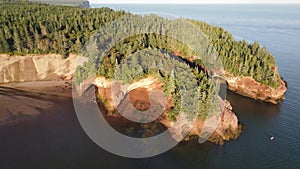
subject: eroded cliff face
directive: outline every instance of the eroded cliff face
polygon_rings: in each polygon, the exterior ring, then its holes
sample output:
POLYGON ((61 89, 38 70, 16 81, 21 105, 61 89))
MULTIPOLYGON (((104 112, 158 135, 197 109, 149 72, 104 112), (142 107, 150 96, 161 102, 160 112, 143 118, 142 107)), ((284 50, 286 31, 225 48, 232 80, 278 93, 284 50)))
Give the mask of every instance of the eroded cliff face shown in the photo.
MULTIPOLYGON (((207 140, 214 143, 223 145, 225 140, 226 141, 237 139, 241 132, 241 125, 238 124, 238 119, 234 112, 232 111, 232 107, 230 103, 226 100, 224 100, 220 99, 221 103, 220 102, 221 108, 220 106, 221 111, 222 111, 220 115, 216 115, 209 117, 206 119, 196 119, 194 122, 189 134, 185 139, 185 141, 188 141, 194 138, 194 136, 200 137, 201 139, 205 141, 207 140)), ((174 123, 166 118, 162 119, 159 120, 167 127, 171 127, 174 123)), ((178 131, 174 133, 178 135, 183 131, 178 131)))
MULTIPOLYGON (((251 77, 235 76, 229 72, 225 71, 225 78, 227 82, 228 86, 228 89, 238 94, 257 100, 270 103, 277 104, 284 100, 284 95, 287 90, 287 83, 281 77, 281 81, 280 84, 277 88, 273 88, 269 86, 260 83, 255 80, 251 77)), ((213 70, 209 70, 204 66, 206 65, 198 65, 206 72, 214 73, 218 74, 213 70)), ((173 54, 179 57, 184 56, 180 52, 175 50, 173 54)), ((185 58, 190 58, 189 62, 194 62, 194 60, 198 57, 189 57, 185 56, 185 58)), ((274 71, 278 72, 277 68, 275 68, 274 71)))
POLYGON ((45 55, 38 55, 18 56, 0 55, 0 83, 21 82, 36 81, 53 80, 57 80, 64 79, 69 80, 71 79, 75 69, 76 60, 79 56, 71 55, 66 59, 62 59, 60 55, 50 54, 45 55))
MULTIPOLYGON (((38 55, 18 56, 0 55, 0 84, 14 82, 42 81, 49 80, 71 80, 75 69, 76 60, 80 57, 75 55, 71 55, 66 59, 62 59, 60 55, 52 54, 45 55, 38 55)), ((277 88, 273 88, 269 86, 258 83, 253 78, 249 77, 236 77, 226 72, 226 78, 228 85, 228 89, 241 95, 262 101, 269 102, 274 104, 278 103, 284 99, 284 95, 287 89, 286 83, 282 79, 280 84, 277 88)))
MULTIPOLYGON (((1 63, 0 68, 0 83, 4 84, 12 82, 24 82, 56 80, 71 80, 74 72, 77 60, 80 59, 79 56, 72 55, 66 59, 62 59, 60 55, 49 54, 47 55, 12 56, 5 55, 1 55, 0 60, 1 63)), ((144 104, 148 100, 144 100, 140 103, 135 104, 135 100, 139 100, 140 92, 146 93, 150 93, 156 89, 161 90, 162 84, 154 77, 149 77, 135 82, 129 85, 123 85, 120 83, 115 83, 102 77, 97 77, 94 82, 94 83, 97 88, 98 95, 104 99, 108 112, 113 112, 117 106, 127 106, 127 102, 130 102, 142 109, 148 106, 144 104), (130 91, 134 91, 128 100, 124 99, 130 91)), ((207 140, 218 143, 221 143, 225 140, 235 139, 240 133, 238 124, 238 120, 236 116, 233 112, 229 102, 223 101, 224 108, 221 116, 216 119, 218 123, 216 128, 208 132, 213 133, 207 140)), ((154 92, 149 102, 158 102, 161 106, 165 106, 166 110, 170 108, 172 103, 171 98, 163 98, 160 93, 154 92)), ((188 140, 193 135, 201 135, 203 132, 204 121, 199 119, 194 122, 190 135, 185 139, 188 140)), ((166 114, 161 114, 163 115, 157 120, 168 128, 172 125, 172 121, 167 119, 166 114)), ((173 131, 173 136, 180 135, 182 128, 178 128, 173 131)), ((182 126, 186 124, 185 118, 181 118, 182 126)), ((31 108, 31 104, 24 103, 24 106, 31 108)), ((29 110, 27 112, 31 112, 38 115, 37 110, 33 111, 29 110)), ((2 117, 7 120, 15 116, 2 117)), ((119 116, 121 115, 116 113, 111 116, 119 116)), ((63 85, 62 90, 63 91, 67 90, 63 85)), ((130 109, 126 107, 126 109, 130 114, 130 109)), ((81 87, 89 87, 88 84, 81 87)), ((15 111, 8 111, 9 114, 15 111)), ((8 100, 12 98, 4 98, 8 100)), ((24 111, 16 111, 19 113, 24 111)), ((212 117, 214 121, 216 117, 212 117)), ((21 108, 27 110, 27 108, 21 108)))
MULTIPOLYGON (((225 100, 220 99, 221 103, 220 109, 222 110, 221 116, 212 116, 205 120, 198 119, 193 123, 192 128, 189 134, 184 140, 190 140, 194 135, 199 136, 205 138, 210 141, 219 144, 223 144, 224 140, 236 139, 239 135, 241 131, 238 124, 238 120, 237 116, 233 113, 232 108, 229 102, 225 100), (206 136, 207 132, 210 134, 206 136)), ((154 77, 149 77, 133 83, 129 85, 123 85, 117 82, 111 81, 113 80, 108 80, 102 77, 97 77, 94 83, 97 88, 97 92, 99 97, 101 97, 102 101, 105 100, 106 107, 109 112, 113 112, 116 108, 121 106, 126 98, 127 95, 130 95, 130 92, 136 89, 142 88, 147 90, 150 92, 157 89, 161 89, 162 84, 154 77)), ((160 100, 162 106, 165 104, 165 112, 156 120, 161 123, 168 128, 172 127, 175 123, 168 119, 166 114, 172 103, 170 98, 165 98, 165 102, 163 103, 163 99, 156 97, 156 100, 160 100)), ((177 123, 179 126, 171 131, 173 139, 178 139, 183 131, 184 130, 184 126, 188 124, 184 117, 177 117, 177 123)), ((110 116, 118 117, 121 115, 117 112, 115 112, 110 116)), ((125 109, 129 111, 131 109, 125 109)), ((134 101, 130 103, 134 103, 134 101)))
POLYGON ((236 77, 228 73, 226 73, 226 78, 228 85, 228 89, 234 92, 244 96, 252 98, 256 100, 273 103, 273 104, 277 104, 283 100, 284 100, 284 95, 287 89, 287 87, 286 83, 282 78, 280 84, 277 88, 273 88, 269 86, 259 83, 252 78, 250 77, 236 77))

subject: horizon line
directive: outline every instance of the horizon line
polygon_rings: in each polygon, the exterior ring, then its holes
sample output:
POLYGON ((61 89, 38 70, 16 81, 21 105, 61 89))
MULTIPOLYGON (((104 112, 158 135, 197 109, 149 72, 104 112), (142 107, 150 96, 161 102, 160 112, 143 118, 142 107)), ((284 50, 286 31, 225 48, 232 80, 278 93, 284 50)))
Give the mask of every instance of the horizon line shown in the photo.
POLYGON ((300 5, 300 1, 299 3, 283 3, 285 2, 279 3, 162 3, 164 2, 160 3, 111 3, 113 2, 107 3, 96 3, 90 2, 90 4, 118 4, 122 5, 123 4, 140 5, 145 4, 145 5, 149 4, 153 4, 153 5, 157 4, 158 6, 158 4, 173 5, 202 5, 200 4, 207 5, 300 5))
POLYGON ((123 2, 107 2, 103 1, 101 2, 89 1, 90 4, 171 4, 179 4, 183 5, 188 4, 218 4, 222 5, 231 4, 256 4, 260 5, 267 4, 275 4, 273 5, 279 4, 296 5, 300 5, 300 1, 294 2, 288 2, 284 1, 276 2, 262 2, 264 1, 256 2, 222 2, 152 2, 154 1, 150 2, 125 2, 127 1, 123 2))

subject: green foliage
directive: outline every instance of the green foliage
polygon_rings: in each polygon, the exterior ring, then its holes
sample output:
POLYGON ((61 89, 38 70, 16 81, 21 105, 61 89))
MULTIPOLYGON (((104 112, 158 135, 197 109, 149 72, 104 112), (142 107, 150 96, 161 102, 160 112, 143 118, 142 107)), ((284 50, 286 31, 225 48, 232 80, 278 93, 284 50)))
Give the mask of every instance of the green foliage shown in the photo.
MULTIPOLYGON (((95 74, 109 78, 119 78, 125 83, 144 78, 150 75, 156 76, 164 84, 163 88, 166 96, 171 96, 173 105, 168 113, 168 118, 175 121, 180 111, 192 113, 190 114, 198 113, 198 117, 205 119, 214 111, 218 111, 219 109, 217 93, 219 89, 215 87, 208 75, 208 70, 203 70, 205 61, 198 59, 193 61, 194 52, 186 45, 170 37, 151 33, 132 36, 118 43, 108 51, 101 61, 94 57, 90 56, 89 61, 82 66, 76 69, 75 83, 78 84, 91 75, 95 74), (182 95, 186 93, 200 97, 199 108, 191 108, 188 104, 196 102, 192 97, 182 101, 182 95), (148 48, 158 50, 153 53, 143 53, 137 58, 132 58, 123 64, 127 56, 148 48), (183 70, 187 68, 192 71, 193 77, 187 77, 183 70), (161 56, 168 55, 167 59, 155 59, 148 56, 153 55, 161 56), (178 65, 175 70, 169 73, 157 68, 161 68, 173 70, 172 65, 178 65), (191 80, 185 80, 196 78, 196 88, 193 84, 191 80), (183 84, 193 90, 188 91, 184 90, 183 84), (152 65, 154 68, 147 68, 146 65, 152 65), (172 53, 179 54, 181 59, 172 53), (163 51, 163 55, 159 54, 159 51, 163 51)), ((123 16, 132 15, 121 11, 114 11, 108 8, 100 8, 92 9, 62 6, 57 6, 21 1, 1 0, 0 5, 1 14, 0 17, 0 53, 14 54, 18 55, 33 54, 60 53, 64 59, 71 53, 77 54, 80 53, 88 39, 107 23, 123 16)), ((280 81, 280 77, 276 69, 274 57, 267 51, 265 47, 260 47, 259 43, 248 44, 245 40, 239 41, 235 41, 232 35, 221 28, 212 26, 200 21, 188 20, 206 34, 212 45, 220 55, 223 64, 226 71, 236 76, 248 76, 253 78, 259 82, 274 87, 278 86, 280 81)), ((107 106, 107 101, 103 98, 97 97, 107 106)), ((94 50, 98 49, 96 45, 94 50)))
POLYGON ((0 53, 15 54, 21 55, 30 54, 34 54, 57 53, 61 54, 63 58, 67 57, 69 53, 80 53, 82 47, 90 36, 94 34, 97 30, 107 22, 111 21, 121 16, 127 15, 124 11, 116 12, 108 8, 103 8, 93 9, 73 7, 63 6, 58 6, 36 3, 22 1, 18 2, 10 1, 2 1, 0 4, 1 15, 0 16, 0 53))
MULTIPOLYGON (((121 11, 114 11, 108 8, 101 8, 91 9, 63 6, 58 6, 22 1, 6 0, 2 0, 0 4, 1 15, 0 16, 0 53, 14 54, 18 55, 56 53, 61 54, 64 59, 71 53, 80 53, 82 47, 93 34, 102 26, 111 21, 126 15, 132 15, 121 11)), ((240 41, 235 41, 232 35, 221 28, 213 26, 203 22, 188 19, 188 21, 197 26, 203 33, 207 35, 213 46, 221 56, 224 67, 226 71, 236 76, 248 76, 263 84, 273 87, 277 87, 280 81, 280 77, 276 68, 274 57, 267 51, 265 47, 261 47, 257 42, 250 44, 244 40, 240 41)), ((129 38, 125 44, 117 44, 107 59, 102 62, 106 64, 98 69, 98 73, 107 77, 111 78, 114 72, 112 68, 116 62, 120 62, 121 58, 126 55, 145 48, 152 48, 165 49, 170 52, 178 51, 182 57, 192 56, 193 52, 186 46, 177 42, 173 39, 159 35, 151 34, 145 34, 138 36, 129 38)), ((201 64, 201 60, 197 60, 196 63, 201 64)), ((91 72, 87 70, 81 72, 91 72)), ((85 77, 86 75, 80 76, 85 77)))
POLYGON ((149 76, 149 75, 158 77, 163 84, 163 89, 166 96, 172 98, 173 105, 168 113, 168 118, 175 121, 180 111, 183 112, 188 113, 191 120, 198 114, 200 118, 206 118, 208 113, 203 113, 209 111, 211 104, 207 101, 212 97, 208 97, 213 94, 210 80, 207 75, 199 66, 191 67, 192 64, 188 61, 181 60, 178 56, 164 50, 154 49, 145 49, 123 58, 120 64, 114 66, 115 72, 113 79, 121 81, 124 83, 129 83, 149 76), (201 99, 206 104, 202 104, 203 109, 199 109, 196 107, 191 107, 197 105, 198 99, 198 94, 202 96, 201 99), (196 69, 199 71, 190 71, 196 69))
POLYGON ((268 85, 274 88, 278 86, 280 82, 280 76, 277 71, 276 68, 275 60, 272 54, 267 51, 265 47, 260 47, 259 43, 255 42, 251 44, 246 42, 245 40, 239 41, 235 41, 233 36, 228 32, 218 27, 212 26, 206 23, 199 21, 191 20, 187 20, 189 21, 197 26, 203 33, 207 35, 216 50, 219 54, 222 59, 223 64, 226 71, 236 76, 248 76, 253 78, 260 83, 268 85))

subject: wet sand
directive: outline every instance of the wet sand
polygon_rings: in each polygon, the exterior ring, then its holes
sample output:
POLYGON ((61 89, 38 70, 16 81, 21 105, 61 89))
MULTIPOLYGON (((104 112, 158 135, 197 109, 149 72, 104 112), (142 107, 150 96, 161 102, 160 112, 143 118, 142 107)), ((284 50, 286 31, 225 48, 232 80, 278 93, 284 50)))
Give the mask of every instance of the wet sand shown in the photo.
POLYGON ((9 124, 13 124, 21 120, 35 118, 44 114, 49 113, 58 113, 62 109, 66 109, 66 106, 72 105, 72 98, 71 81, 39 81, 37 82, 32 82, 14 83, 4 84, 0 85, 0 104, 1 102, 0 111, 0 124, 1 126, 9 124), (69 100, 69 105, 60 103, 67 101, 65 100, 69 100))

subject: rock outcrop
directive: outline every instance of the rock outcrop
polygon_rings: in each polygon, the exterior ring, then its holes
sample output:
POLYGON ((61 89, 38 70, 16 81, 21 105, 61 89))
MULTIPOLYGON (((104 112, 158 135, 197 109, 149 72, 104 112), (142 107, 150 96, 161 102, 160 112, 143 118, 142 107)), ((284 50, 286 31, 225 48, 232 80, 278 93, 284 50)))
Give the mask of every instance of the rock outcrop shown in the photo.
MULTIPOLYGON (((66 59, 62 59, 60 55, 49 54, 47 55, 39 55, 17 56, 1 55, 0 58, 1 65, 0 66, 0 84, 4 84, 14 82, 23 82, 57 80, 71 80, 76 66, 76 62, 79 58, 78 56, 72 55, 66 59)), ((135 82, 129 85, 123 85, 120 83, 115 83, 102 77, 97 77, 94 82, 95 86, 97 86, 98 96, 105 102, 107 110, 112 113, 118 106, 127 105, 124 98, 132 91, 145 93, 161 89, 162 85, 155 77, 149 77, 135 82), (143 90, 135 91, 135 90, 143 87, 143 90)), ((223 140, 235 139, 239 132, 238 119, 233 112, 229 102, 223 101, 224 108, 221 116, 217 117, 218 124, 214 130, 209 132, 213 134, 207 139, 213 142, 219 143, 223 143, 223 140)), ((154 91, 153 96, 156 98, 148 101, 152 101, 159 102, 168 110, 172 104, 171 98, 167 98, 161 97, 160 93, 154 91)), ((197 119, 194 123, 189 136, 196 135, 200 136, 204 125, 204 121, 197 119)), ((138 95, 133 92, 131 100, 127 99, 140 108, 147 108, 147 101, 143 100, 143 104, 135 101, 140 99, 133 95, 138 95)), ((162 114, 162 118, 158 118, 158 121, 168 127, 173 123, 162 114)), ((16 116, 10 114, 11 111, 6 110, 6 114, 2 114, 0 119, 8 119, 16 116)), ((25 106, 24 110, 31 109, 31 105, 24 100, 23 106, 25 106)), ((8 101, 14 99, 6 96, 3 101, 8 101)), ((174 131, 174 136, 180 133, 179 129, 178 131, 174 131)), ((26 111, 37 115, 36 111, 26 111)), ((23 114, 22 111, 17 111, 17 113, 23 114)), ((90 87, 82 85, 84 88, 90 87)), ((116 114, 112 115, 116 117, 116 114)))
MULTIPOLYGON (((188 141, 192 139, 196 136, 197 138, 200 137, 199 141, 203 142, 207 140, 214 143, 223 145, 222 144, 226 141, 237 139, 241 132, 241 125, 238 124, 238 119, 234 112, 232 111, 232 107, 230 103, 226 100, 224 100, 220 99, 221 103, 220 102, 221 108, 221 114, 219 115, 212 116, 206 119, 196 119, 193 124, 192 128, 189 133, 185 139, 185 141, 188 141)), ((171 127, 174 123, 166 118, 164 119, 160 119, 163 124, 167 127, 171 127)), ((179 134, 178 132, 177 135, 179 134)))
MULTIPOLYGON (((224 140, 236 139, 240 133, 240 127, 238 124, 238 120, 236 116, 232 111, 232 108, 229 102, 220 98, 221 103, 220 109, 222 110, 221 115, 217 116, 213 116, 205 120, 198 119, 194 122, 191 130, 189 134, 186 138, 186 140, 190 140, 194 135, 199 136, 206 135, 202 133, 210 133, 203 139, 219 144, 223 144, 224 140), (213 124, 210 124, 210 120, 215 122, 213 124), (208 126, 212 125, 214 126, 208 126)), ((104 100, 108 112, 112 112, 118 108, 119 104, 122 105, 122 101, 125 100, 126 95, 132 90, 140 88, 140 87, 145 88, 149 91, 161 89, 161 85, 155 77, 149 77, 133 83, 129 85, 123 85, 118 82, 115 82, 111 80, 108 80, 102 77, 97 77, 94 83, 97 88, 98 98, 99 96, 103 102, 104 100)), ((165 112, 162 115, 162 116, 156 120, 161 123, 168 128, 172 127, 174 123, 168 119, 166 113, 171 104, 171 98, 166 98, 165 112)), ((172 135, 175 139, 178 138, 182 131, 180 127, 176 131, 172 131, 172 135)), ((186 123, 184 118, 180 119, 183 123, 179 126, 186 126, 187 122, 186 123)), ((121 115, 117 112, 113 112, 115 113, 109 115, 117 117, 121 115)))
MULTIPOLYGON (((287 83, 281 78, 279 86, 275 88, 273 88, 267 85, 262 84, 253 79, 252 77, 236 76, 230 73, 225 71, 226 73, 225 78, 227 82, 228 88, 230 90, 238 94, 257 100, 270 103, 277 104, 284 100, 284 95, 287 89, 287 83)), ((205 66, 205 65, 200 64, 199 66, 206 72, 212 74, 219 74, 214 70, 208 70, 205 66)), ((180 52, 175 50, 176 51, 173 51, 174 55, 179 56, 177 57, 183 56, 180 52)), ((193 62, 195 58, 193 57, 186 57, 185 55, 185 58, 192 58, 188 61, 193 62)), ((274 71, 278 72, 277 68, 275 68, 274 71)))
POLYGON ((284 95, 287 89, 287 87, 286 82, 282 79, 281 78, 280 84, 277 88, 273 88, 269 86, 260 83, 254 80, 253 78, 249 77, 236 77, 228 73, 226 73, 226 80, 228 85, 228 89, 238 94, 255 99, 256 100, 273 103, 273 104, 277 104, 283 100, 284 100, 284 95))
POLYGON ((60 79, 70 80, 72 77, 75 69, 76 63, 78 56, 71 55, 66 59, 62 59, 60 55, 50 54, 45 55, 38 55, 18 56, 0 55, 0 83, 21 82, 35 81, 54 80, 62 80, 60 79))

